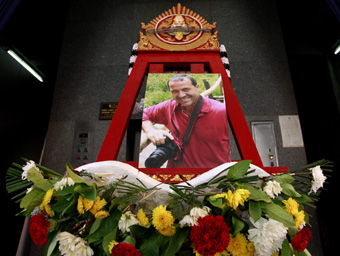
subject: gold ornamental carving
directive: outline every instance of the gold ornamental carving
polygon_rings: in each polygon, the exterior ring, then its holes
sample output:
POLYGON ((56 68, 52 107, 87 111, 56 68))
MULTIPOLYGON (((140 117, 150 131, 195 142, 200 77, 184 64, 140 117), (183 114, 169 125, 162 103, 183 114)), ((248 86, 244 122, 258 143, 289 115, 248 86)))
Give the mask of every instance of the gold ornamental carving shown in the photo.
POLYGON ((168 50, 172 51, 201 50, 219 50, 219 43, 217 39, 217 32, 213 33, 216 28, 216 23, 210 24, 199 15, 187 8, 178 4, 175 8, 175 6, 157 17, 147 24, 142 22, 141 25, 143 32, 140 32, 140 39, 138 45, 138 50, 168 50))

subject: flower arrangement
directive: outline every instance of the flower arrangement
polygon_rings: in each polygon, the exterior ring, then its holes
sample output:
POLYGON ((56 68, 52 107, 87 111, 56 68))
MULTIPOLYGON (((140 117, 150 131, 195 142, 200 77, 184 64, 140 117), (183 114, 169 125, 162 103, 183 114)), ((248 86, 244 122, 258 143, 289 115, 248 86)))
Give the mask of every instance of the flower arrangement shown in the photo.
POLYGON ((34 243, 40 246, 45 246, 45 255, 51 256, 60 255, 95 256, 118 255, 160 255, 164 256, 183 255, 209 256, 240 255, 258 255, 262 256, 281 255, 310 255, 306 248, 312 237, 309 227, 309 216, 304 210, 304 206, 313 206, 327 177, 322 172, 331 172, 331 163, 325 159, 297 170, 275 176, 264 176, 256 175, 248 160, 241 161, 226 168, 210 179, 196 186, 186 182, 178 184, 167 184, 171 190, 162 205, 149 198, 161 188, 157 186, 147 186, 138 178, 136 183, 128 181, 126 176, 113 180, 107 179, 107 175, 74 170, 71 165, 66 165, 66 174, 62 175, 26 159, 26 165, 22 166, 15 163, 7 170, 7 189, 9 193, 17 192, 13 199, 17 200, 23 210, 19 215, 30 217, 29 232, 34 243))

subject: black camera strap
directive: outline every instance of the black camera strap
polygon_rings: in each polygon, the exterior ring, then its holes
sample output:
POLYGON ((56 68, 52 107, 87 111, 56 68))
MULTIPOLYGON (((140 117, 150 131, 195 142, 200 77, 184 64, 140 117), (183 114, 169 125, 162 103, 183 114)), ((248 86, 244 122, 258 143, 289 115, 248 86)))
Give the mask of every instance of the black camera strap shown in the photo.
POLYGON ((193 113, 191 117, 184 136, 182 139, 182 143, 181 147, 180 156, 178 160, 174 160, 175 162, 179 162, 183 160, 182 159, 184 151, 184 146, 188 143, 190 135, 193 125, 195 122, 203 104, 203 97, 200 95, 199 99, 196 105, 193 113))

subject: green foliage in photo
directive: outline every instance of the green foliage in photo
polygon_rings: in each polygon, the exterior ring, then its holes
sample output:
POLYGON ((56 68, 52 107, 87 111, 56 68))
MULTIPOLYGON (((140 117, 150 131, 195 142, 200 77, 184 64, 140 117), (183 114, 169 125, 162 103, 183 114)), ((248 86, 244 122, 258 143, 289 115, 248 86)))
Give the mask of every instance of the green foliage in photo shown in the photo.
MULTIPOLYGON (((161 102, 168 100, 172 98, 167 82, 172 76, 179 75, 174 73, 168 74, 161 73, 159 74, 148 74, 145 96, 144 108, 155 105, 161 102)), ((202 74, 187 74, 192 76, 197 82, 200 86, 199 92, 201 93, 206 90, 204 84, 204 78, 208 82, 211 87, 215 82, 216 82, 220 75, 221 74, 207 73, 202 74)), ((213 93, 214 96, 220 96, 224 94, 221 91, 219 86, 213 93)))

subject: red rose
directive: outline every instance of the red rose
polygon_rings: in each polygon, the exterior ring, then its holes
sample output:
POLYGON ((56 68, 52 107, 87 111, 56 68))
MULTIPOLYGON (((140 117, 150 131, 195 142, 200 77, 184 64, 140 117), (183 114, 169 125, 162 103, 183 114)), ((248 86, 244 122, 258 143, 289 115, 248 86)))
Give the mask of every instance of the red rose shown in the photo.
POLYGON ((301 252, 306 249, 309 243, 312 239, 312 235, 309 229, 309 228, 304 227, 306 228, 304 228, 296 234, 292 241, 292 245, 295 251, 296 250, 297 252, 301 252))
POLYGON ((50 224, 47 219, 47 218, 44 217, 44 213, 40 214, 39 214, 31 216, 28 230, 33 241, 36 245, 41 246, 48 243, 47 236, 48 230, 48 226, 49 228, 50 224))
POLYGON ((192 227, 190 234, 190 238, 196 251, 203 255, 214 255, 218 252, 224 251, 228 245, 230 240, 229 233, 230 229, 225 222, 223 217, 219 215, 215 217, 210 214, 202 218, 198 218, 198 225, 192 227))
POLYGON ((128 243, 126 243, 122 242, 114 246, 111 252, 111 256, 140 256, 141 254, 134 246, 128 243))

